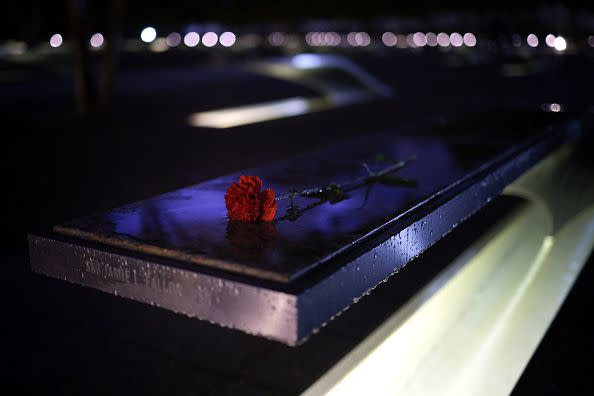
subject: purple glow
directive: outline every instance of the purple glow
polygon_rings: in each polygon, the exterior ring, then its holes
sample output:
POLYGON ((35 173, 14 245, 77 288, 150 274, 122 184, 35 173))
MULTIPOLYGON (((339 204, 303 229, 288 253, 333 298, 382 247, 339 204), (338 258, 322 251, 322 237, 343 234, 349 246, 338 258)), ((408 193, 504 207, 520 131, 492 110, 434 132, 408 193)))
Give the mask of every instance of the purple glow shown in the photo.
MULTIPOLYGON (((285 44, 287 40, 286 36, 284 33, 280 32, 272 32, 268 37, 268 42, 273 46, 281 46, 285 44)), ((306 40, 307 42, 307 37, 306 40)))
POLYGON ((527 42, 530 47, 534 47, 538 46, 539 42, 538 38, 537 36, 533 34, 529 34, 527 37, 527 42))
POLYGON ((184 44, 189 47, 194 47, 199 44, 200 40, 200 37, 198 33, 194 32, 188 32, 184 37, 184 44))
POLYGON ((355 38, 356 32, 349 32, 347 36, 347 41, 349 45, 353 46, 357 46, 357 44, 355 38))
POLYGON ((218 37, 216 33, 212 32, 206 32, 202 37, 202 44, 207 47, 212 47, 217 44, 218 40, 218 37))
POLYGON ((104 42, 104 38, 102 34, 100 33, 96 33, 94 34, 93 34, 90 40, 90 45, 94 48, 98 48, 102 46, 104 42))
POLYGON ((414 42, 414 38, 413 34, 408 34, 406 37, 406 42, 409 47, 414 48, 416 47, 416 44, 414 42))
POLYGON ((359 32, 355 34, 355 43, 359 46, 368 46, 371 42, 369 34, 365 32, 359 32))
POLYGON ((51 47, 56 48, 61 46, 63 42, 63 39, 61 35, 59 34, 56 34, 52 35, 49 42, 51 47))
POLYGON ((177 47, 181 42, 181 36, 179 33, 175 32, 171 33, 166 37, 166 42, 169 47, 177 47))
POLYGON ((397 43, 397 37, 394 33, 390 32, 384 32, 382 36, 382 42, 387 46, 395 46, 397 43))
POLYGON ((412 39, 415 46, 422 47, 426 45, 427 44, 427 40, 425 34, 421 32, 417 32, 413 34, 413 38, 412 39))
POLYGON ((437 35, 437 43, 442 47, 446 47, 450 45, 450 38, 448 34, 442 32, 437 35))
POLYGON ((223 33, 222 33, 219 39, 220 44, 225 47, 229 47, 233 45, 236 41, 236 37, 234 33, 230 32, 225 32, 223 33))
POLYGON ((450 35, 450 41, 451 45, 455 47, 459 47, 463 45, 463 38, 461 34, 455 32, 450 35))
POLYGON ((434 47, 438 45, 437 35, 435 33, 431 32, 430 32, 426 34, 426 37, 427 45, 431 47, 434 47))
POLYGON ((469 47, 473 47, 476 45, 477 41, 476 36, 472 33, 466 33, 463 37, 463 41, 465 45, 469 47))

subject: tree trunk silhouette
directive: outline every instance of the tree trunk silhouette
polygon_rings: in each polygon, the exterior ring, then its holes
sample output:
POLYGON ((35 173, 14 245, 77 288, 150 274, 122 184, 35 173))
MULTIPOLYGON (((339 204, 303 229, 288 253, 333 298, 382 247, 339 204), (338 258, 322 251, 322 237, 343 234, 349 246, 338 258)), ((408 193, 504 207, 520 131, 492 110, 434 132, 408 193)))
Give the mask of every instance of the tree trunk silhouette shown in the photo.
POLYGON ((119 58, 121 27, 125 4, 125 0, 112 0, 110 4, 109 13, 107 17, 105 40, 98 78, 94 78, 88 45, 88 13, 86 0, 69 0, 69 7, 70 21, 73 40, 74 70, 75 99, 76 109, 79 113, 87 114, 95 111, 103 112, 110 110, 111 104, 113 81, 119 58))
POLYGON ((112 0, 107 22, 106 45, 103 61, 100 73, 98 100, 98 110, 102 112, 110 110, 111 104, 113 81, 119 58, 120 45, 121 39, 121 26, 125 3, 124 0, 112 0))
POLYGON ((87 7, 86 0, 69 0, 69 11, 71 28, 73 41, 74 69, 75 100, 76 110, 80 113, 88 113, 93 109, 94 83, 91 68, 87 39, 87 7))

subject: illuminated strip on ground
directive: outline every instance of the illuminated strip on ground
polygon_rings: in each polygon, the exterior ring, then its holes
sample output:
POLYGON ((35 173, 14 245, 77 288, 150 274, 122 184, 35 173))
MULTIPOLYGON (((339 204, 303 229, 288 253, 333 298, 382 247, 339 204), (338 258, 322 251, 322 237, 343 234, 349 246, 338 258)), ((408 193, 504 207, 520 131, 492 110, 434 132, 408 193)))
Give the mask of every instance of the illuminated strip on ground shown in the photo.
POLYGON ((541 207, 530 205, 474 246, 389 319, 303 394, 308 395, 396 395, 458 395, 462 394, 501 395, 510 393, 577 277, 594 244, 594 205, 582 212, 552 237, 546 234, 546 221, 541 207))
POLYGON ((510 393, 575 281, 594 246, 594 188, 591 184, 592 172, 584 168, 572 168, 573 148, 565 145, 509 186, 506 192, 528 198, 527 203, 476 243, 305 392, 305 395, 358 395, 362 394, 385 395, 458 395, 462 394, 505 395, 510 393))
POLYGON ((333 92, 326 97, 312 98, 308 99, 301 97, 297 97, 280 100, 227 108, 190 114, 189 125, 196 127, 202 127, 222 129, 285 118, 347 105, 363 101, 369 99, 369 94, 365 92, 354 90, 355 91, 333 92))
POLYGON ((190 115, 189 122, 191 126, 198 127, 227 128, 282 118, 304 114, 310 111, 311 105, 307 99, 299 97, 256 104, 203 112, 197 113, 190 115))

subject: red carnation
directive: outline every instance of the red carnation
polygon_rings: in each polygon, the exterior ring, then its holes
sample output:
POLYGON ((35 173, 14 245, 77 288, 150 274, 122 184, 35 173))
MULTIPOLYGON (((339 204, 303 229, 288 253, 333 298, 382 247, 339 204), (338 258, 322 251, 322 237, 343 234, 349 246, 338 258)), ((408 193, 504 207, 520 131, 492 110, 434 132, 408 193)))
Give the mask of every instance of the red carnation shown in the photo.
POLYGON ((277 210, 277 203, 272 189, 261 190, 262 186, 262 182, 260 178, 256 176, 240 176, 239 183, 233 182, 228 188, 225 197, 225 202, 228 212, 229 220, 251 222, 258 220, 267 221, 273 221, 277 210))

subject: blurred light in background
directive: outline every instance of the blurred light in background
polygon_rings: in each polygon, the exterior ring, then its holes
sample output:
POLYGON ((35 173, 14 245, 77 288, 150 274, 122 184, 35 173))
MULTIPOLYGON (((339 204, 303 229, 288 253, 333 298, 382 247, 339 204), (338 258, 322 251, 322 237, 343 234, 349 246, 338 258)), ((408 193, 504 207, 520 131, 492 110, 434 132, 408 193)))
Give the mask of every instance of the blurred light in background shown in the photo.
POLYGON ((527 37, 527 42, 530 47, 534 47, 538 46, 539 42, 538 38, 537 36, 533 34, 529 34, 527 37))
POLYGON ((194 32, 188 32, 184 37, 184 44, 189 47, 194 47, 199 44, 200 40, 200 37, 198 33, 194 32))
POLYGON ((563 51, 565 50, 567 46, 566 41, 563 37, 559 36, 555 38, 554 43, 554 48, 558 51, 563 51))
POLYGON ((225 32, 223 33, 222 33, 219 39, 220 44, 225 47, 229 47, 235 44, 236 40, 236 36, 234 33, 230 32, 225 32))
POLYGON ((156 52, 158 53, 166 51, 169 47, 167 43, 166 39, 161 37, 162 38, 158 38, 151 43, 150 45, 150 49, 152 52, 156 52))
POLYGON ((166 39, 166 44, 170 47, 177 47, 181 42, 181 36, 180 34, 176 32, 173 32, 169 34, 166 39))
POLYGON ((63 42, 63 39, 61 35, 59 34, 56 34, 52 35, 49 42, 51 47, 56 48, 61 46, 63 42))
POLYGON ((349 45, 354 46, 367 46, 371 43, 371 39, 368 33, 364 32, 350 32, 347 36, 347 41, 349 45))
POLYGON ((550 47, 554 47, 554 42, 556 37, 554 35, 550 34, 548 34, 545 39, 545 43, 550 47))
POLYGON ((443 32, 442 32, 437 35, 437 42, 441 47, 445 47, 449 46, 450 42, 450 38, 448 34, 443 32))
POLYGON ((458 33, 455 32, 450 35, 450 41, 451 45, 455 47, 459 47, 463 45, 464 41, 462 35, 458 33))
POLYGON ((356 46, 355 38, 356 32, 351 32, 347 34, 347 40, 348 44, 352 46, 356 46))
POLYGON ((341 42, 341 35, 336 32, 326 32, 324 36, 324 41, 326 45, 331 46, 336 46, 340 44, 341 42))
POLYGON ((427 44, 427 40, 425 34, 421 32, 417 32, 413 34, 413 38, 412 38, 414 45, 418 47, 422 47, 426 45, 427 44))
POLYGON ((26 42, 22 41, 9 41, 2 46, 0 46, 0 52, 3 52, 9 55, 16 55, 16 56, 25 54, 27 50, 27 46, 26 42))
POLYGON ((307 99, 300 97, 296 97, 275 101, 262 103, 196 113, 191 114, 188 121, 191 126, 198 127, 205 127, 221 129, 282 118, 304 114, 310 110, 310 105, 307 99))
POLYGON ((141 31, 141 35, 140 36, 142 41, 146 43, 150 43, 156 39, 157 34, 156 30, 152 27, 146 27, 141 31))
POLYGON ((414 35, 411 33, 406 36, 406 42, 407 46, 412 47, 410 48, 415 48, 416 46, 416 44, 414 42, 414 35))
POLYGON ((522 45, 522 40, 520 35, 518 34, 513 34, 512 37, 512 45, 516 47, 518 47, 522 45))
POLYGON ((104 38, 102 34, 100 33, 96 33, 94 34, 93 34, 90 40, 90 45, 94 48, 98 48, 102 46, 104 42, 104 38))
POLYGON ((551 103, 549 106, 549 110, 553 112, 560 112, 561 110, 561 105, 557 103, 551 103))
POLYGON ((382 42, 387 46, 395 46, 397 43, 397 37, 394 33, 390 32, 384 32, 382 36, 382 42))
POLYGON ((293 65, 297 68, 302 69, 309 69, 321 67, 325 63, 322 57, 315 54, 299 54, 294 56, 291 61, 293 65))
POLYGON ((322 40, 321 33, 317 32, 311 32, 306 35, 306 42, 311 46, 319 46, 322 44, 322 40))
POLYGON ((212 32, 206 32, 202 37, 202 44, 207 47, 212 47, 217 44, 218 38, 218 37, 216 33, 212 32))
POLYGON ((287 40, 287 38, 285 34, 281 32, 274 32, 270 34, 269 33, 268 40, 269 44, 273 46, 281 46, 285 44, 287 40))
POLYGON ((435 33, 431 32, 430 32, 426 34, 426 37, 427 45, 431 47, 434 47, 438 45, 437 35, 435 33))
POLYGON ((590 35, 587 40, 588 44, 590 47, 594 47, 594 36, 592 35, 590 35))
POLYGON ((359 32, 355 34, 355 43, 359 46, 367 46, 370 44, 371 40, 369 34, 365 32, 359 32))
POLYGON ((463 40, 464 44, 469 47, 473 47, 476 45, 477 41, 476 36, 472 33, 466 33, 465 35, 464 33, 463 40))

